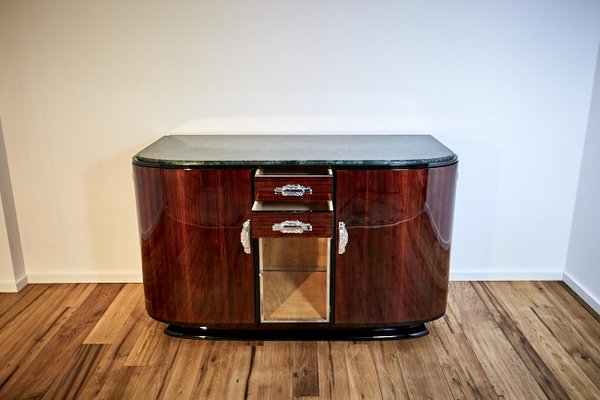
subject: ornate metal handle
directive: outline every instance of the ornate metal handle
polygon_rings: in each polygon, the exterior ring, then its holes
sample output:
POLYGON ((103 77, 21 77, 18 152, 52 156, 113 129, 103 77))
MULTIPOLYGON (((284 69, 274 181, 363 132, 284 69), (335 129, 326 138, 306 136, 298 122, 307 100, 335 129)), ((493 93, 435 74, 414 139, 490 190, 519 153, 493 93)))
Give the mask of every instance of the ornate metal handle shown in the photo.
POLYGON ((280 223, 273 224, 272 229, 274 231, 278 231, 282 233, 302 234, 304 232, 308 231, 312 231, 312 225, 309 223, 304 223, 295 219, 294 221, 284 221, 280 223))
POLYGON ((338 254, 343 254, 345 253, 345 249, 348 242, 348 233, 346 229, 345 224, 344 222, 339 222, 338 228, 339 232, 338 250, 338 254))
POLYGON ((242 246, 243 244, 244 252, 250 255, 251 251, 250 226, 250 220, 246 220, 243 224, 240 236, 240 239, 242 246))
POLYGON ((302 185, 298 184, 287 184, 283 186, 274 188, 274 194, 280 194, 283 196, 289 196, 300 197, 306 194, 312 194, 312 187, 306 187, 302 185))

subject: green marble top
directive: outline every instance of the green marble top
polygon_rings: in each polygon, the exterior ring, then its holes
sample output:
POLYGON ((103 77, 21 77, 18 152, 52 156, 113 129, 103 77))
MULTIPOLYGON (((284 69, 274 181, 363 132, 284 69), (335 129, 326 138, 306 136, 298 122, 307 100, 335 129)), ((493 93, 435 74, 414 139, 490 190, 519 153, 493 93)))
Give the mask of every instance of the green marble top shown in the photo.
POLYGON ((142 150, 132 158, 135 164, 150 166, 171 168, 188 167, 257 167, 285 165, 320 166, 338 167, 363 166, 397 167, 436 166, 452 164, 459 159, 454 153, 430 135, 174 135, 163 137, 142 150))

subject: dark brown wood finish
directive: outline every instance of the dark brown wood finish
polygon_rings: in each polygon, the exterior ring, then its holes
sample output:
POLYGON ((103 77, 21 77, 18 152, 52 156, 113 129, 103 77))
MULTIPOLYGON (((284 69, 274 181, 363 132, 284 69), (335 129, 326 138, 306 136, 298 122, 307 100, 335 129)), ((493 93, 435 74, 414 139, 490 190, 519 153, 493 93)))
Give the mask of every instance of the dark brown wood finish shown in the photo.
POLYGON ((441 316, 445 312, 448 286, 449 263, 457 164, 451 166, 429 169, 389 170, 337 170, 336 187, 336 221, 345 223, 349 238, 345 253, 336 256, 335 279, 335 324, 380 324, 430 320, 441 316))
POLYGON ((332 237, 333 229, 333 212, 262 212, 252 212, 251 223, 251 234, 252 238, 267 237, 284 237, 289 238, 290 236, 299 237, 332 237), (313 230, 299 234, 282 233, 278 231, 272 231, 273 224, 291 220, 292 221, 298 220, 305 223, 310 223, 313 230))
POLYGON ((252 201, 251 184, 251 170, 195 170, 150 168, 134 165, 134 172, 142 252, 143 276, 147 312, 154 318, 162 321, 183 324, 202 324, 211 325, 250 324, 255 322, 254 299, 254 272, 252 255, 244 253, 240 240, 240 234, 243 222, 249 218, 252 201))
POLYGON ((299 199, 306 200, 331 200, 332 188, 332 176, 320 177, 257 177, 255 179, 255 199, 261 201, 298 201, 299 199), (285 196, 275 193, 275 188, 284 186, 290 184, 296 184, 312 188, 312 194, 305 194, 301 197, 289 196, 285 196))

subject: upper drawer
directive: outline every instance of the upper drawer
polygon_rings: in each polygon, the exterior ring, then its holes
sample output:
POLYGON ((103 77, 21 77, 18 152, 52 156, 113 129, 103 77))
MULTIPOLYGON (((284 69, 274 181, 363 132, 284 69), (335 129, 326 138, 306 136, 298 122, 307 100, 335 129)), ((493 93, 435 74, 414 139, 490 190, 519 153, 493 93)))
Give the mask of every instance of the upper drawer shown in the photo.
POLYGON ((258 169, 255 176, 255 200, 266 201, 331 200, 332 196, 332 173, 330 169, 292 169, 288 170, 274 169, 258 169))

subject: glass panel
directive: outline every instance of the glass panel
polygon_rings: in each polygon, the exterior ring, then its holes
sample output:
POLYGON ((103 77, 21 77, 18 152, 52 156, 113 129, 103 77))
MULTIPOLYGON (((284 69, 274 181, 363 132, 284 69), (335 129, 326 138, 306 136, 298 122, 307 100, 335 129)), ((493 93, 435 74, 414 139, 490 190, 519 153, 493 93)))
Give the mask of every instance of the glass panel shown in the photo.
POLYGON ((330 238, 317 238, 259 238, 259 251, 261 275, 260 285, 261 299, 261 322, 329 322, 329 275, 330 253, 330 238))
POLYGON ((265 271, 278 271, 285 270, 308 271, 313 271, 317 270, 326 272, 329 264, 329 245, 330 239, 325 237, 304 238, 298 237, 292 237, 288 238, 264 238, 260 239, 260 246, 261 268, 265 271))

